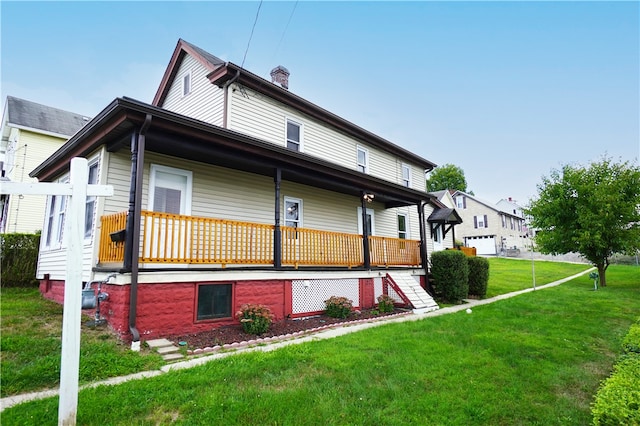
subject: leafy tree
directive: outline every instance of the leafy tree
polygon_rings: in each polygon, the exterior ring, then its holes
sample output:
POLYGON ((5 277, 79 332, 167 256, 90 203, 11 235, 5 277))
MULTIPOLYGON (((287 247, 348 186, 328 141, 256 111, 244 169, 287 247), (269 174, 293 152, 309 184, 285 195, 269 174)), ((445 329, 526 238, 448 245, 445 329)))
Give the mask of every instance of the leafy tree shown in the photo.
POLYGON ((462 191, 463 192, 467 192, 467 183, 464 175, 464 171, 459 167, 451 164, 447 164, 438 167, 432 172, 427 184, 427 191, 430 192, 449 189, 462 191))
POLYGON ((634 254, 640 247, 640 168, 628 162, 614 163, 609 158, 603 157, 602 161, 593 163, 588 167, 565 165, 561 171, 553 170, 549 177, 543 177, 543 182, 538 187, 538 198, 532 202, 527 212, 532 218, 531 226, 540 230, 536 236, 536 241, 542 253, 559 254, 571 252, 578 252, 597 267, 601 286, 606 286, 606 270, 609 265, 609 259, 615 253, 634 254))

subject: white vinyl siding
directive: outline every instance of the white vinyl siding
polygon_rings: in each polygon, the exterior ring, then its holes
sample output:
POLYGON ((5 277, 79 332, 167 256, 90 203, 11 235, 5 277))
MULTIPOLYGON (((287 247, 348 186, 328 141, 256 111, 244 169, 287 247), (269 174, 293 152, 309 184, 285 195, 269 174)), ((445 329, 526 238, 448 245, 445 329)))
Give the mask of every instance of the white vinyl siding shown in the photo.
MULTIPOLYGON (((398 184, 401 165, 404 161, 387 152, 366 144, 360 141, 280 103, 248 89, 232 91, 231 112, 228 121, 228 128, 260 139, 281 146, 286 137, 286 130, 283 124, 287 117, 299 117, 299 121, 304 123, 304 152, 308 154, 354 170, 358 170, 357 157, 357 145, 368 151, 368 174, 398 184)), ((409 164, 411 168, 411 187, 418 190, 425 191, 423 169, 415 165, 409 164)))
POLYGON ((223 122, 224 106, 224 91, 213 84, 205 77, 210 72, 190 55, 186 55, 179 67, 174 80, 161 107, 174 112, 198 119, 214 125, 222 126, 223 122), (188 73, 190 76, 190 93, 187 97, 183 95, 183 77, 188 73))

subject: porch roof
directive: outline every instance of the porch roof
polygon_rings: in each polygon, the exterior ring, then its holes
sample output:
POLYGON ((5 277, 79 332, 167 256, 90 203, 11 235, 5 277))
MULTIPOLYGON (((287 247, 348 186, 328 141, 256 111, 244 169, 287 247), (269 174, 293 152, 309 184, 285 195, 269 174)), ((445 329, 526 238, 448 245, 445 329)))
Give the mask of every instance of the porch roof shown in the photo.
POLYGON ((463 222, 461 218, 455 209, 451 208, 441 208, 433 211, 431 215, 428 217, 427 221, 430 223, 453 224, 460 224, 463 222))
POLYGON ((252 137, 125 97, 115 99, 102 111, 57 151, 29 174, 41 181, 50 181, 68 170, 71 158, 88 155, 104 144, 111 152, 129 148, 132 135, 140 131, 145 120, 151 120, 146 130, 146 151, 155 152, 171 156, 273 177, 276 169, 281 169, 282 179, 359 197, 362 192, 373 194, 376 201, 384 203, 388 207, 418 204, 422 202, 432 202, 436 199, 430 194, 409 188, 341 166, 252 137))

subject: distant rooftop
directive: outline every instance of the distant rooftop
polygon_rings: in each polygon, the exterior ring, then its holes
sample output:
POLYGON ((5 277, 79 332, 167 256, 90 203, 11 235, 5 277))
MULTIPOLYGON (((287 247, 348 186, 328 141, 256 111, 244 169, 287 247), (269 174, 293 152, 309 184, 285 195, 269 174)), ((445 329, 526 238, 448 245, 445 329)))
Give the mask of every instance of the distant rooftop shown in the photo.
POLYGON ((82 115, 18 98, 8 95, 5 121, 13 125, 36 129, 62 135, 69 137, 73 135, 88 122, 90 118, 82 115))

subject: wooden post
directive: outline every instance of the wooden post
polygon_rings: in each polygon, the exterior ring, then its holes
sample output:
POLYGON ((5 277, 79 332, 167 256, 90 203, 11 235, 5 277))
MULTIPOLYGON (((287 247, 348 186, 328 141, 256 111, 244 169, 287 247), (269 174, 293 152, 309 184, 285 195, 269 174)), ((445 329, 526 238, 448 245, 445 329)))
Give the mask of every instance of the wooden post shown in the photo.
POLYGON ((82 253, 87 195, 92 196, 113 196, 113 187, 101 185, 88 185, 88 161, 84 158, 72 158, 70 172, 70 183, 66 184, 52 183, 22 183, 2 182, 0 193, 11 194, 62 195, 71 196, 67 208, 64 237, 67 248, 67 261, 64 293, 60 385, 60 392, 58 416, 58 425, 75 425, 76 421, 78 398, 78 380, 79 376, 82 274, 82 253))

